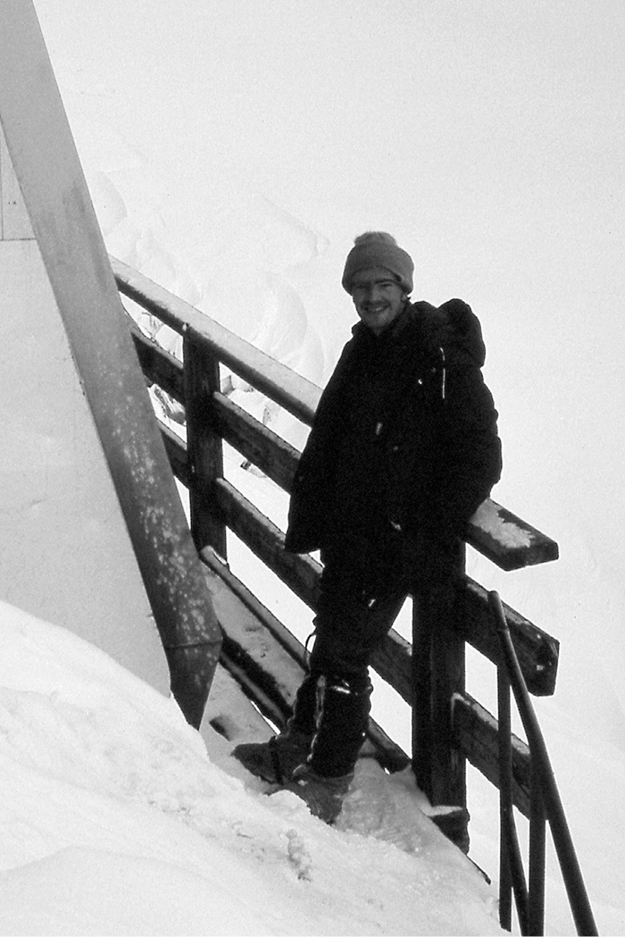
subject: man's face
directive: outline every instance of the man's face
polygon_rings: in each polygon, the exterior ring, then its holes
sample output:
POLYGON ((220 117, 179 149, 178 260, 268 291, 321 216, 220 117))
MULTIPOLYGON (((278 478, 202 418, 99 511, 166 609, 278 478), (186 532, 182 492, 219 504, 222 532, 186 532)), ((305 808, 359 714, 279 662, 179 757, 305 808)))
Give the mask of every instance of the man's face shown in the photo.
POLYGON ((358 314, 363 323, 377 335, 384 331, 398 316, 404 307, 407 297, 402 287, 390 271, 382 267, 374 267, 359 271, 353 276, 351 287, 351 295, 358 314))

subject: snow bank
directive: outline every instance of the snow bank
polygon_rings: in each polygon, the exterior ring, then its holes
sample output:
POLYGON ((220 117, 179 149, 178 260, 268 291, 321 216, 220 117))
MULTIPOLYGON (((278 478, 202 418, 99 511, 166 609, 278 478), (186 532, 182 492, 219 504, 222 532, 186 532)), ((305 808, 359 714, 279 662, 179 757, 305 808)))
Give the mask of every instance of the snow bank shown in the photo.
MULTIPOLYGON (((0 603, 0 934, 499 934, 493 891, 470 863, 420 814, 413 800, 389 799, 385 822, 404 832, 403 849, 385 840, 329 828, 309 815, 303 803, 286 791, 267 799, 253 778, 247 787, 235 762, 230 775, 213 763, 199 734, 186 724, 173 700, 166 699, 99 650, 69 632, 0 603), (414 830, 410 842, 405 839, 406 828, 414 830)), ((383 836, 384 825, 361 795, 359 813, 383 836)), ((214 744, 224 761, 223 741, 215 735, 214 744)))

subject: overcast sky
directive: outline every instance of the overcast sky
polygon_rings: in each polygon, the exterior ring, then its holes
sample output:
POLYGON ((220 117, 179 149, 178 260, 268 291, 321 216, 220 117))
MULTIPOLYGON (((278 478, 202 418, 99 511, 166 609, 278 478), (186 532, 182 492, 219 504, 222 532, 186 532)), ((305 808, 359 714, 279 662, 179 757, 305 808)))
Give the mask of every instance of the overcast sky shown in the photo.
POLYGON ((415 258, 415 297, 440 302, 456 294, 469 302, 482 320, 488 348, 486 376, 500 406, 505 468, 497 499, 564 543, 559 575, 582 578, 599 563, 619 596, 619 617, 625 602, 619 571, 624 566, 623 421, 624 169, 625 5, 619 0, 297 0, 178 0, 174 22, 170 0, 127 0, 120 18, 104 0, 36 0, 36 6, 85 166, 108 174, 137 218, 149 206, 170 244, 195 256, 197 269, 223 257, 221 275, 254 308, 255 225, 265 219, 258 206, 266 200, 289 221, 280 273, 296 291, 311 324, 321 332, 330 364, 348 335, 354 311, 338 283, 353 236, 372 226, 390 230, 415 258), (247 215, 247 230, 235 245, 237 223, 247 215), (311 242, 321 253, 305 262, 311 242))

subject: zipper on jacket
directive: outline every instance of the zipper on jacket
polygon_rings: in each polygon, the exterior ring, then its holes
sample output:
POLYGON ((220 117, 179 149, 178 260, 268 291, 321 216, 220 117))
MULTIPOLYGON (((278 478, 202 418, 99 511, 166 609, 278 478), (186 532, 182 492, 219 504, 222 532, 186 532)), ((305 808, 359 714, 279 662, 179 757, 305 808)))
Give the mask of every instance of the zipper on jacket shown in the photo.
POLYGON ((442 362, 442 369, 441 392, 441 399, 444 401, 446 398, 446 359, 444 350, 442 346, 439 346, 439 349, 442 362))

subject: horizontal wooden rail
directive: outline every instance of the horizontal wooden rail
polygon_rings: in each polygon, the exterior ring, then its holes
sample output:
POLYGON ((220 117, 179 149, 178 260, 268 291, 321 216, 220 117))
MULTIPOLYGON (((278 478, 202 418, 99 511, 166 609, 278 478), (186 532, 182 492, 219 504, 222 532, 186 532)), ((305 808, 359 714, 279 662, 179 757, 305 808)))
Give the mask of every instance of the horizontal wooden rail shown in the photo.
POLYGON ((185 402, 183 364, 177 358, 160 347, 157 342, 144 335, 129 315, 129 325, 141 367, 148 382, 157 385, 184 406, 185 402))
MULTIPOLYGON (((519 660, 528 689, 534 696, 545 696, 554 694, 559 657, 559 642, 546 632, 533 624, 509 606, 504 605, 506 619, 510 628, 519 660)), ((492 618, 489 608, 488 592, 481 586, 467 576, 465 590, 463 594, 463 608, 464 638, 475 648, 497 666, 501 660, 501 648, 492 628, 492 618)))
MULTIPOLYGON (((308 425, 311 425, 320 392, 319 388, 225 329, 196 309, 120 262, 112 258, 113 267, 120 290, 181 334, 189 335, 192 328, 193 340, 212 351, 235 372, 308 425)), ((558 559, 557 543, 491 499, 486 499, 468 524, 465 540, 500 568, 509 571, 558 559)), ((281 439, 222 395, 216 394, 210 417, 212 428, 283 488, 290 489, 298 453, 281 439)), ((146 376, 184 405, 184 386, 182 364, 141 333, 136 324, 132 329, 138 354, 146 376)))
MULTIPOLYGON (((290 554, 284 551, 284 534, 226 480, 217 482, 217 500, 230 529, 311 609, 315 609, 321 566, 309 557, 290 554)), ((525 679, 531 694, 542 696, 554 693, 560 642, 533 624, 509 606, 503 605, 525 679)), ((463 638, 496 665, 500 660, 500 649, 497 637, 493 634, 486 590, 468 577, 461 588, 460 599, 463 603, 463 638)), ((372 659, 374 668, 407 702, 411 702, 411 676, 410 645, 394 633, 372 659)), ((185 442, 161 424, 165 445, 175 474, 185 485, 189 484, 185 442)))
POLYGON ((189 337, 212 350, 221 362, 261 392, 275 401, 307 425, 311 425, 321 391, 317 386, 239 337, 200 311, 114 257, 110 257, 112 267, 119 290, 147 311, 151 313, 180 334, 189 337))
MULTIPOLYGON (((454 741, 459 751, 495 786, 499 787, 498 730, 497 720, 479 703, 467 693, 455 694, 453 701, 453 717, 454 741)), ((526 743, 512 734, 513 803, 529 819, 530 812, 531 767, 529 749, 526 743)))
POLYGON ((502 569, 509 571, 558 559, 559 552, 557 543, 491 499, 486 499, 470 520, 466 534, 466 541, 502 569))
POLYGON ((210 427, 227 442, 240 452, 245 459, 253 464, 288 493, 291 489, 299 458, 299 452, 278 435, 251 416, 244 410, 221 393, 215 393, 212 400, 213 406, 208 419, 210 427))
POLYGON ((284 534, 233 486, 228 481, 221 479, 216 482, 216 500, 229 528, 304 602, 312 609, 316 607, 318 584, 321 568, 319 564, 310 557, 289 553, 284 550, 284 534))

